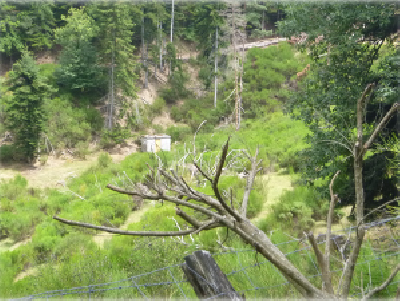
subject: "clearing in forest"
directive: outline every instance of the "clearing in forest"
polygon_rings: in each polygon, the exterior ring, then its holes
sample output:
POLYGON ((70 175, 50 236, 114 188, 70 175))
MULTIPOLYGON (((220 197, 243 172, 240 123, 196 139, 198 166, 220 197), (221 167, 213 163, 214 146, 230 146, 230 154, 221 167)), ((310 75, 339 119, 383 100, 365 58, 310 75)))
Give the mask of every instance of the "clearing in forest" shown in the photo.
POLYGON ((275 204, 279 202, 280 197, 285 190, 293 190, 291 179, 290 175, 283 174, 280 172, 272 172, 261 176, 262 178, 264 195, 267 195, 263 201, 263 206, 261 212, 251 221, 255 224, 266 217, 270 212, 271 205, 275 204))

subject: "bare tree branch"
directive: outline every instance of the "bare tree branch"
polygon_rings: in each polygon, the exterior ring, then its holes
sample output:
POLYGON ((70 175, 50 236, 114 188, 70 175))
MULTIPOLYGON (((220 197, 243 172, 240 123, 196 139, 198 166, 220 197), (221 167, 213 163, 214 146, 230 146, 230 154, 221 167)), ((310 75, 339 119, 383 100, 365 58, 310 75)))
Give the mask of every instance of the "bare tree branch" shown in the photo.
POLYGON ((386 206, 391 203, 396 201, 400 199, 400 198, 396 198, 394 199, 393 199, 374 209, 364 216, 362 220, 363 221, 369 216, 378 210, 386 206))
POLYGON ((338 175, 339 175, 340 171, 337 171, 333 178, 332 179, 329 186, 330 194, 330 205, 328 214, 327 219, 327 225, 326 240, 326 244, 325 257, 328 258, 330 257, 330 250, 331 230, 331 226, 334 212, 334 208, 338 200, 338 196, 334 194, 333 190, 333 186, 334 182, 338 175))
POLYGON ((179 236, 193 234, 197 229, 188 230, 180 231, 130 231, 122 230, 114 228, 93 225, 93 224, 78 222, 57 217, 58 216, 53 216, 53 219, 60 221, 62 223, 68 224, 73 226, 77 226, 81 227, 94 229, 122 235, 145 236, 179 236))
POLYGON ((365 230, 363 226, 359 226, 357 230, 357 238, 354 247, 353 251, 351 253, 344 270, 343 273, 343 280, 344 282, 342 292, 342 297, 347 297, 350 291, 350 286, 354 271, 356 261, 357 261, 358 256, 365 234, 365 230))
MULTIPOLYGON (((162 195, 148 194, 144 194, 133 191, 128 191, 118 187, 108 184, 107 187, 112 190, 123 194, 141 196, 143 199, 158 200, 162 199, 169 202, 173 203, 177 205, 180 205, 191 208, 199 212, 201 212, 210 217, 214 217, 217 220, 224 220, 223 216, 220 215, 204 207, 181 200, 177 197, 172 196, 163 194, 162 195)), ((190 196, 191 198, 200 200, 195 196, 190 196)))
POLYGON ((330 201, 330 206, 327 218, 327 225, 326 240, 325 255, 323 263, 324 263, 324 267, 323 271, 327 272, 326 273, 325 287, 327 292, 331 294, 335 294, 334 293, 333 287, 331 282, 330 263, 330 257, 331 235, 331 227, 334 211, 334 207, 338 199, 338 196, 334 194, 333 190, 333 186, 334 182, 338 175, 339 175, 340 171, 337 171, 333 178, 332 179, 329 186, 331 200, 330 201))
POLYGON ((207 230, 214 228, 221 227, 224 225, 219 222, 214 221, 216 220, 210 220, 206 222, 201 222, 196 219, 180 209, 179 207, 176 207, 176 214, 189 223, 194 226, 194 228, 198 229, 207 230))
POLYGON ((398 264, 394 271, 392 273, 384 283, 378 287, 377 287, 370 291, 367 295, 363 296, 362 300, 365 300, 370 298, 376 293, 386 288, 394 278, 400 269, 400 264, 398 264))
MULTIPOLYGON (((363 141, 362 143, 363 123, 362 113, 363 111, 363 105, 366 98, 368 94, 374 86, 373 82, 372 84, 368 84, 357 103, 357 140, 356 145, 360 148, 362 147, 363 141)), ((360 154, 354 154, 355 156, 359 155, 363 155, 361 150, 360 154)))
POLYGON ((367 150, 371 145, 374 140, 378 134, 389 120, 394 112, 398 109, 399 105, 398 103, 395 103, 387 113, 375 129, 374 131, 368 140, 364 145, 363 148, 362 155, 364 155, 367 150))
POLYGON ((348 146, 345 144, 335 140, 321 140, 321 142, 328 142, 332 144, 337 144, 342 146, 348 150, 349 150, 350 153, 353 154, 353 150, 348 146))
POLYGON ((311 245, 312 246, 317 259, 318 264, 321 269, 322 279, 325 284, 325 289, 328 293, 327 287, 327 284, 331 282, 331 278, 329 272, 330 271, 326 269, 325 259, 315 240, 314 236, 312 232, 308 233, 308 238, 311 245))
POLYGON ((214 178, 213 185, 213 189, 216 197, 224 209, 232 216, 238 221, 242 221, 242 217, 235 211, 229 207, 223 199, 220 193, 218 188, 218 184, 219 178, 222 172, 222 170, 227 154, 230 137, 229 137, 225 145, 224 145, 222 153, 217 170, 216 169, 216 174, 214 178))
POLYGON ((250 174, 247 178, 247 183, 246 188, 244 192, 243 198, 242 205, 240 209, 240 213, 243 218, 246 218, 247 212, 248 201, 257 171, 258 171, 258 167, 261 162, 257 162, 257 157, 259 153, 259 149, 257 146, 254 157, 251 158, 251 169, 250 174))
POLYGON ((200 168, 196 162, 194 162, 194 164, 197 169, 202 175, 205 178, 212 184, 213 182, 213 180, 200 168))

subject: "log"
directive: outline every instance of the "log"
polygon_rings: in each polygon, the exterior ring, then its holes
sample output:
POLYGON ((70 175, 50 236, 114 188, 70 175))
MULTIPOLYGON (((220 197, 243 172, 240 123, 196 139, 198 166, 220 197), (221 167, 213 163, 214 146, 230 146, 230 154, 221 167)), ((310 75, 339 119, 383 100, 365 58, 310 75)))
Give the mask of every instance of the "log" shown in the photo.
POLYGON ((185 263, 182 268, 189 282, 192 286, 198 298, 202 299, 214 297, 219 299, 240 300, 245 300, 244 296, 239 295, 234 289, 224 273, 221 270, 211 255, 209 251, 196 251, 191 255, 185 256, 185 263))

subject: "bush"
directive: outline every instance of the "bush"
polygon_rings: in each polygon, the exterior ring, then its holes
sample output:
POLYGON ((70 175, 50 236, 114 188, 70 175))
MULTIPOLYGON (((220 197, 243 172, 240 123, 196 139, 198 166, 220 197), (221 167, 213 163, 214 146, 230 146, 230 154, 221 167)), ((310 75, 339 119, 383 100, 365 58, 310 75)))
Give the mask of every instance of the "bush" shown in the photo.
POLYGON ((171 117, 174 121, 178 122, 182 122, 180 121, 184 120, 184 114, 182 110, 177 106, 173 106, 171 109, 171 117))
MULTIPOLYGON (((91 138, 92 124, 88 122, 87 118, 88 118, 86 109, 77 108, 73 108, 69 99, 64 96, 59 98, 49 99, 45 102, 44 108, 47 116, 49 116, 44 128, 46 134, 54 147, 58 149, 63 145, 68 148, 73 148, 79 141, 86 141, 91 138)), ((96 119, 93 112, 88 114, 94 115, 90 119, 96 119)))
POLYGON ((190 135, 192 132, 190 128, 186 127, 185 127, 172 126, 167 128, 166 133, 167 135, 171 136, 171 138, 172 142, 184 140, 186 136, 190 135))
POLYGON ((100 145, 104 148, 110 148, 116 145, 116 144, 120 144, 124 142, 130 136, 130 132, 129 130, 118 125, 111 129, 113 130, 105 129, 103 130, 100 142, 100 145))
POLYGON ((268 218, 261 223, 260 228, 265 232, 271 230, 271 225, 280 225, 282 229, 293 229, 300 234, 304 231, 310 230, 314 224, 316 219, 320 217, 325 216, 328 210, 329 202, 319 199, 316 191, 310 187, 301 187, 295 187, 294 191, 285 191, 281 196, 279 202, 271 206, 272 211, 268 218))
POLYGON ((46 165, 46 164, 48 160, 48 155, 44 154, 43 153, 40 157, 40 165, 42 166, 46 165))
POLYGON ((98 110, 94 108, 88 108, 82 110, 84 111, 86 116, 86 120, 91 126, 92 134, 94 134, 97 132, 101 131, 104 126, 104 118, 103 118, 98 110))
POLYGON ((32 243, 39 262, 43 262, 48 254, 52 252, 57 244, 61 241, 62 237, 68 234, 68 226, 62 224, 57 221, 53 220, 49 220, 40 224, 36 227, 35 232, 32 237, 32 243))
POLYGON ((112 162, 112 159, 110 155, 106 152, 102 152, 99 156, 98 158, 97 165, 101 168, 105 168, 109 166, 112 162))
POLYGON ((159 97, 158 96, 149 109, 149 116, 152 118, 163 113, 163 111, 166 106, 166 102, 163 98, 159 97))
POLYGON ((14 145, 10 144, 12 145, 1 145, 0 148, 0 162, 3 163, 8 163, 14 160, 14 154, 16 150, 15 149, 14 145))
POLYGON ((84 160, 89 153, 89 142, 87 141, 81 141, 77 143, 75 152, 78 157, 79 158, 83 160, 84 160))
POLYGON ((14 178, 7 181, 8 180, 2 180, 0 183, 0 197, 2 197, 7 198, 11 200, 15 200, 20 196, 24 195, 26 193, 26 189, 28 184, 28 181, 23 177, 19 174, 18 175, 14 177, 14 178))

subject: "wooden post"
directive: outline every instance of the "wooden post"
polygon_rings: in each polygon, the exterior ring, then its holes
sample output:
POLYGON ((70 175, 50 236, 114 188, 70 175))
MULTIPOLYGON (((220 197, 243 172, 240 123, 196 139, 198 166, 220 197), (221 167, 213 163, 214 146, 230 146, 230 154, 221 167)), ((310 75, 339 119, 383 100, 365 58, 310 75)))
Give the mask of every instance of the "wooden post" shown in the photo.
POLYGON ((244 296, 240 296, 234 289, 224 273, 220 269, 211 255, 209 251, 196 251, 191 255, 185 256, 185 263, 182 268, 189 282, 193 288, 198 298, 210 298, 212 297, 221 299, 238 300, 245 300, 244 296))

